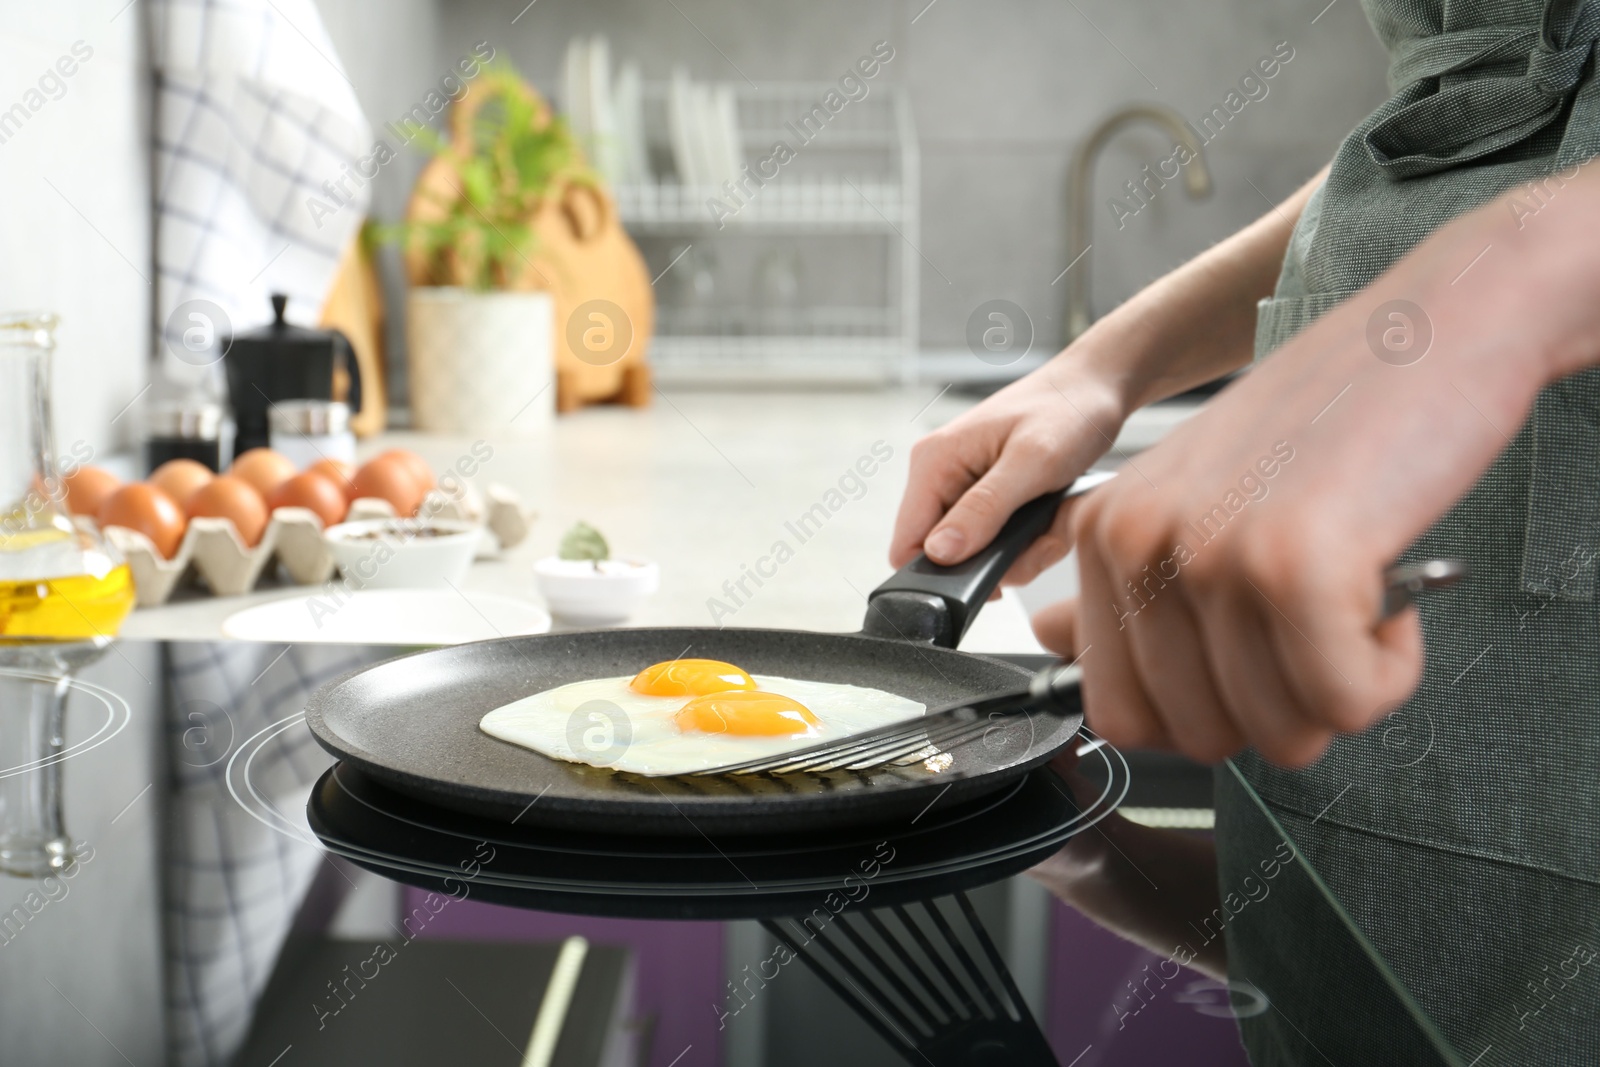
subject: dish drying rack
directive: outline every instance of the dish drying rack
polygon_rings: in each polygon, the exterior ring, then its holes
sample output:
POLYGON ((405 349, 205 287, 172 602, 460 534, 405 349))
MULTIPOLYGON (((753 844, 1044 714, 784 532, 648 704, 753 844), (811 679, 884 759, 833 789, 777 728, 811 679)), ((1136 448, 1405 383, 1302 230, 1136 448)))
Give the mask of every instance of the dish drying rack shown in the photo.
POLYGON ((658 330, 650 351, 655 374, 660 381, 698 384, 759 382, 878 383, 909 380, 916 351, 920 273, 919 152, 907 95, 897 87, 874 79, 865 98, 849 102, 823 125, 801 123, 837 86, 832 83, 713 86, 712 91, 733 98, 735 152, 754 172, 782 141, 795 155, 741 202, 720 184, 681 184, 682 140, 675 141, 672 82, 643 82, 640 91, 639 131, 648 155, 650 179, 616 184, 613 191, 622 222, 645 247, 658 278, 683 265, 667 262, 682 245, 694 251, 754 242, 746 257, 787 242, 801 268, 825 276, 826 260, 803 256, 797 238, 815 251, 822 237, 842 255, 872 261, 876 284, 859 287, 871 299, 860 304, 808 299, 802 291, 790 307, 762 307, 751 301, 687 307, 666 297, 671 287, 658 285, 658 330), (862 253, 862 240, 883 242, 881 251, 862 253), (721 216, 707 204, 714 199, 734 210, 721 216))

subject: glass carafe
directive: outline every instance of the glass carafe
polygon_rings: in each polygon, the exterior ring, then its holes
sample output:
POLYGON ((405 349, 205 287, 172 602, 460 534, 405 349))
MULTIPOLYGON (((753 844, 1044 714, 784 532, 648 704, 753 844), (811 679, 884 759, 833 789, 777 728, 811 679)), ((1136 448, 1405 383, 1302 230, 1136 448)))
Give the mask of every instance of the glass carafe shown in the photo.
POLYGON ((134 586, 126 563, 91 525, 75 523, 66 511, 64 488, 51 428, 50 379, 56 319, 44 313, 0 313, 0 873, 35 877, 64 869, 72 863, 71 844, 62 823, 60 763, 56 758, 63 746, 63 705, 71 672, 96 658, 114 636, 134 603, 134 586))

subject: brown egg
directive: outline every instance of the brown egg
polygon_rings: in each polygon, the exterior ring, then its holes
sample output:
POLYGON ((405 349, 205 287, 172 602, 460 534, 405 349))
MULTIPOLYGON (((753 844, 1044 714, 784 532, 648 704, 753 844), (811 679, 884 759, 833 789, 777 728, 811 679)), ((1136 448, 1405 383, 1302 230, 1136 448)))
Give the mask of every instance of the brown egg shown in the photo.
POLYGON ((106 470, 91 466, 83 466, 64 478, 65 502, 70 514, 96 517, 104 503, 122 484, 121 480, 106 470))
POLYGON ((392 458, 400 461, 412 475, 414 480, 420 485, 425 493, 436 487, 436 480, 432 469, 422 457, 413 451, 396 448, 382 453, 379 458, 392 458))
POLYGON ((242 480, 255 488, 263 501, 281 484, 296 474, 296 468, 290 459, 268 448, 254 448, 235 458, 227 473, 242 480))
POLYGON ((314 473, 320 475, 340 489, 347 503, 354 499, 354 486, 350 483, 356 470, 354 465, 336 459, 324 458, 314 463, 306 469, 306 473, 314 473))
POLYGON ((393 456, 378 456, 359 469, 352 480, 357 498, 368 497, 380 498, 389 502, 399 516, 408 517, 415 514, 425 494, 404 462, 393 456))
POLYGON ((269 514, 261 496, 251 484, 230 474, 216 477, 192 495, 186 505, 190 518, 209 517, 230 519, 245 545, 251 548, 258 544, 268 522, 269 514))
POLYGON ((142 483, 132 483, 123 486, 107 498, 98 512, 97 521, 102 527, 115 525, 138 531, 149 539, 163 558, 171 559, 181 543, 186 527, 186 520, 183 512, 170 496, 153 486, 142 483))
POLYGON ((148 478, 149 483, 164 492, 182 506, 194 492, 215 478, 216 474, 203 464, 192 459, 178 458, 162 464, 148 478))
POLYGON ((321 474, 308 470, 282 483, 267 501, 271 509, 282 507, 298 507, 308 509, 316 513, 324 527, 340 523, 348 510, 348 504, 339 488, 321 474))

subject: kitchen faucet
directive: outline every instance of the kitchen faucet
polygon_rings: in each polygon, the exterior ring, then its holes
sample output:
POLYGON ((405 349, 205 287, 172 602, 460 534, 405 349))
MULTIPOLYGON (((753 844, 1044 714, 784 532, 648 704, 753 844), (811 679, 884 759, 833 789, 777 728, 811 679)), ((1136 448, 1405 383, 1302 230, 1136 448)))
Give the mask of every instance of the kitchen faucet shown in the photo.
MULTIPOLYGON (((1102 149, 1124 127, 1143 120, 1159 125, 1192 154, 1192 159, 1180 168, 1186 189, 1191 199, 1200 199, 1210 194, 1212 183, 1203 154, 1203 146, 1194 131, 1176 111, 1160 105, 1136 104, 1121 109, 1108 116, 1094 128, 1074 155, 1069 176, 1069 251, 1077 256, 1067 270, 1077 269, 1068 280, 1067 313, 1067 339, 1069 343, 1087 330, 1091 322, 1090 297, 1090 265, 1091 235, 1090 204, 1093 188, 1094 166, 1102 149)), ((1150 175, 1146 167, 1146 183, 1153 177, 1162 188, 1167 176, 1150 175)))

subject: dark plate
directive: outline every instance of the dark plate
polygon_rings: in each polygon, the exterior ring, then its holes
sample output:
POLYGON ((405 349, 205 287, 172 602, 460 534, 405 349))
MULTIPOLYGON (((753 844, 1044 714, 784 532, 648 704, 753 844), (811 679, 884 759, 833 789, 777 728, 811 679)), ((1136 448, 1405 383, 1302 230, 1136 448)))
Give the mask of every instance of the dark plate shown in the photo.
POLYGON ((1009 720, 980 741, 955 749, 951 766, 938 774, 918 767, 778 779, 739 775, 721 779, 649 778, 554 760, 483 734, 477 724, 487 712, 529 694, 580 680, 633 674, 648 664, 689 655, 727 660, 753 672, 874 687, 922 702, 932 708, 1025 684, 1029 673, 1011 664, 954 651, 873 637, 770 630, 677 628, 589 631, 510 638, 415 653, 360 670, 319 689, 307 707, 306 720, 323 748, 399 791, 473 816, 523 824, 604 832, 624 829, 666 835, 753 834, 887 822, 914 815, 942 793, 944 803, 957 804, 1013 783, 1072 739, 1082 716, 1023 715, 1009 720))
POLYGON ((1082 814, 1052 770, 1041 767, 978 799, 947 806, 945 798, 915 818, 824 834, 661 838, 637 834, 603 835, 487 821, 432 806, 389 789, 343 763, 325 773, 312 792, 306 814, 313 830, 329 849, 389 878, 453 896, 565 913, 651 918, 704 919, 767 918, 799 914, 824 905, 831 893, 858 903, 870 896, 874 907, 932 897, 998 880, 1033 866, 1116 802, 1127 778, 1115 768, 1107 780, 1105 802, 1082 814))

